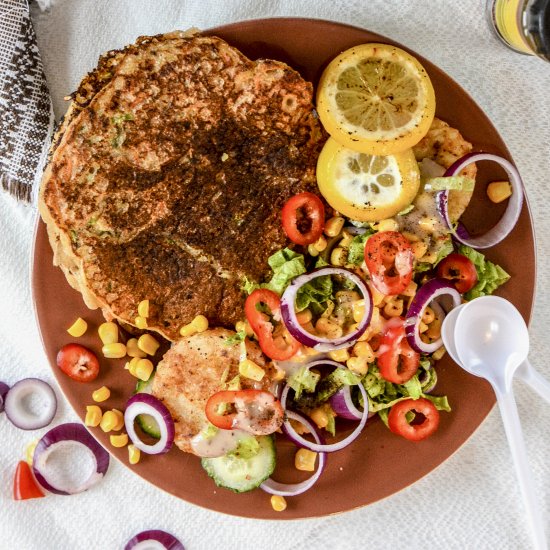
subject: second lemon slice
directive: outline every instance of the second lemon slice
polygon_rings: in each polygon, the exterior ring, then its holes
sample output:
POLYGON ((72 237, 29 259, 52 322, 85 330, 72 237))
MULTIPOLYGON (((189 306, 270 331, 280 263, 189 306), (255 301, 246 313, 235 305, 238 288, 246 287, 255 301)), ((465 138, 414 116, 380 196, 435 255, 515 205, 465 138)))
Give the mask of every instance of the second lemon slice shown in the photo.
POLYGON ((329 138, 319 157, 317 167, 317 181, 320 191, 330 205, 338 211, 353 220, 374 222, 394 216, 410 204, 417 194, 420 184, 420 176, 417 163, 412 150, 387 156, 376 156, 351 150, 341 145, 332 138, 329 138))
POLYGON ((373 43, 360 45, 347 50, 334 59, 323 72, 317 91, 317 110, 325 128, 339 143, 357 151, 377 155, 387 155, 403 151, 415 145, 427 132, 435 114, 435 94, 427 72, 415 58, 400 48, 384 44, 373 43))

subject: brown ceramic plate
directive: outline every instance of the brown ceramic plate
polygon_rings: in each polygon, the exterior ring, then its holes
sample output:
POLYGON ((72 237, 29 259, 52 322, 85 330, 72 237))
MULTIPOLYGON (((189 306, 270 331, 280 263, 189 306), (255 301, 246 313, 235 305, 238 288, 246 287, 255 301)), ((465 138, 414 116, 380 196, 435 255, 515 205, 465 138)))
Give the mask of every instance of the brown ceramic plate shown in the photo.
MULTIPOLYGON (((305 494, 290 499, 286 512, 282 514, 272 511, 268 496, 260 490, 238 495, 215 486, 202 469, 198 458, 181 452, 174 447, 167 455, 144 457, 132 470, 158 487, 189 502, 214 510, 244 517, 288 519, 327 515, 363 506, 393 494, 413 483, 437 467, 461 446, 481 423, 494 404, 494 396, 488 383, 467 374, 446 357, 438 365, 439 382, 436 393, 448 395, 453 410, 452 414, 442 413, 439 431, 426 441, 416 444, 391 434, 378 419, 369 423, 361 437, 343 451, 329 456, 327 469, 314 488, 305 494)), ((34 256, 33 287, 36 310, 45 349, 62 390, 78 414, 83 418, 86 405, 91 403, 91 390, 106 384, 112 391, 112 396, 102 407, 123 409, 135 386, 135 379, 122 369, 122 361, 102 361, 101 376, 92 384, 78 384, 62 374, 55 365, 56 351, 71 339, 64 330, 80 315, 91 325, 87 335, 78 341, 101 354, 95 328, 102 322, 101 313, 87 310, 79 294, 70 288, 60 270, 52 266, 52 255, 44 224, 40 222, 37 228, 34 256)), ((373 41, 395 43, 389 39, 366 30, 327 21, 285 18, 241 22, 209 30, 206 34, 220 36, 252 59, 260 57, 271 58, 286 62, 315 84, 327 63, 340 52, 354 45, 373 41)), ((496 153, 511 160, 506 146, 485 114, 463 90, 443 72, 425 59, 417 56, 429 73, 436 92, 438 116, 460 130, 474 145, 474 150, 496 153)), ((528 208, 525 204, 516 228, 502 244, 488 251, 488 257, 510 271, 512 278, 499 293, 513 302, 528 321, 533 301, 535 274, 534 238, 528 208)), ((485 182, 505 176, 491 163, 481 163, 476 195, 464 218, 467 227, 474 232, 486 229, 498 219, 503 209, 488 202, 485 196, 485 182)), ((296 481, 302 478, 292 465, 293 445, 280 440, 278 466, 274 477, 282 481, 296 481)), ((96 427, 91 433, 115 456, 127 465, 127 450, 111 448, 106 434, 96 427)))

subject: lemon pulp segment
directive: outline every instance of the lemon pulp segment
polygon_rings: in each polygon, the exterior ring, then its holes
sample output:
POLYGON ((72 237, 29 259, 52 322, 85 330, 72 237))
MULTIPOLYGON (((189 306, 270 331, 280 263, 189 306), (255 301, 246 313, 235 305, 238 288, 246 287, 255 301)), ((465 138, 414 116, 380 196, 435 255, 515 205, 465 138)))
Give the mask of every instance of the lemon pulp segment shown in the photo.
POLYGON ((404 152, 386 156, 379 156, 362 153, 346 148, 330 137, 319 156, 317 168, 317 180, 320 191, 331 206, 351 219, 361 221, 378 221, 395 215, 411 203, 419 190, 420 178, 418 167, 413 153, 410 149, 404 152))

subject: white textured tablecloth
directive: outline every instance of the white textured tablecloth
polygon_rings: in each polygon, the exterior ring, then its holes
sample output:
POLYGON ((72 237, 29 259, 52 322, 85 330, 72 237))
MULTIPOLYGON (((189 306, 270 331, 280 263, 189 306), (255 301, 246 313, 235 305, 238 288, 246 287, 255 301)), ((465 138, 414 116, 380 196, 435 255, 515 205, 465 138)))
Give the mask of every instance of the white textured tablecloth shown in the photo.
MULTIPOLYGON (((531 547, 524 512, 500 417, 496 408, 473 436, 454 456, 413 486, 381 502, 344 515, 305 521, 273 522, 238 519, 197 508, 159 491, 113 459, 107 478, 92 490, 74 497, 55 497, 15 503, 11 498, 13 472, 29 440, 46 432, 28 433, 15 429, 2 414, 0 418, 0 549, 120 549, 131 535, 147 528, 163 528, 177 535, 189 550, 258 548, 295 549, 414 548, 523 549, 531 547)), ((506 142, 523 177, 533 213, 538 243, 538 292, 531 328, 531 359, 536 368, 550 379, 549 311, 550 233, 550 64, 511 52, 495 41, 487 30, 482 0, 415 1, 253 0, 230 1, 210 0, 57 0, 49 12, 40 13, 34 6, 33 18, 57 117, 64 112, 63 96, 73 91, 82 76, 95 65, 99 53, 131 43, 138 36, 194 26, 206 28, 243 19, 277 16, 300 16, 330 19, 354 24, 391 37, 431 60, 458 81, 488 114, 506 142)), ((12 383, 26 376, 39 376, 55 384, 43 352, 34 319, 29 284, 29 266, 34 212, 0 193, 0 378, 12 383)), ((550 536, 550 406, 518 382, 516 392, 529 455, 548 532, 550 536)), ((76 416, 57 390, 60 406, 54 423, 76 420, 76 416)), ((520 250, 512 262, 522 262, 520 250)))

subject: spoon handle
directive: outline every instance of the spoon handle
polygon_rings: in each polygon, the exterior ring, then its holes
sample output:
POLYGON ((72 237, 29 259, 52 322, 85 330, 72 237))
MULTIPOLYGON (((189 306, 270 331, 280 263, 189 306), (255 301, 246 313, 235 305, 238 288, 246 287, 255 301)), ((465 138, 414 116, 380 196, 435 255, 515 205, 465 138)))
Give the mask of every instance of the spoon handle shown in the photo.
POLYGON ((517 373, 522 380, 530 386, 544 399, 550 403, 550 382, 541 375, 534 368, 527 359, 520 366, 517 371, 517 373))
POLYGON ((527 519, 533 536, 535 550, 548 550, 540 507, 537 500, 530 468, 526 454, 522 430, 512 389, 503 392, 495 383, 494 387, 504 426, 515 467, 527 515, 527 519))

